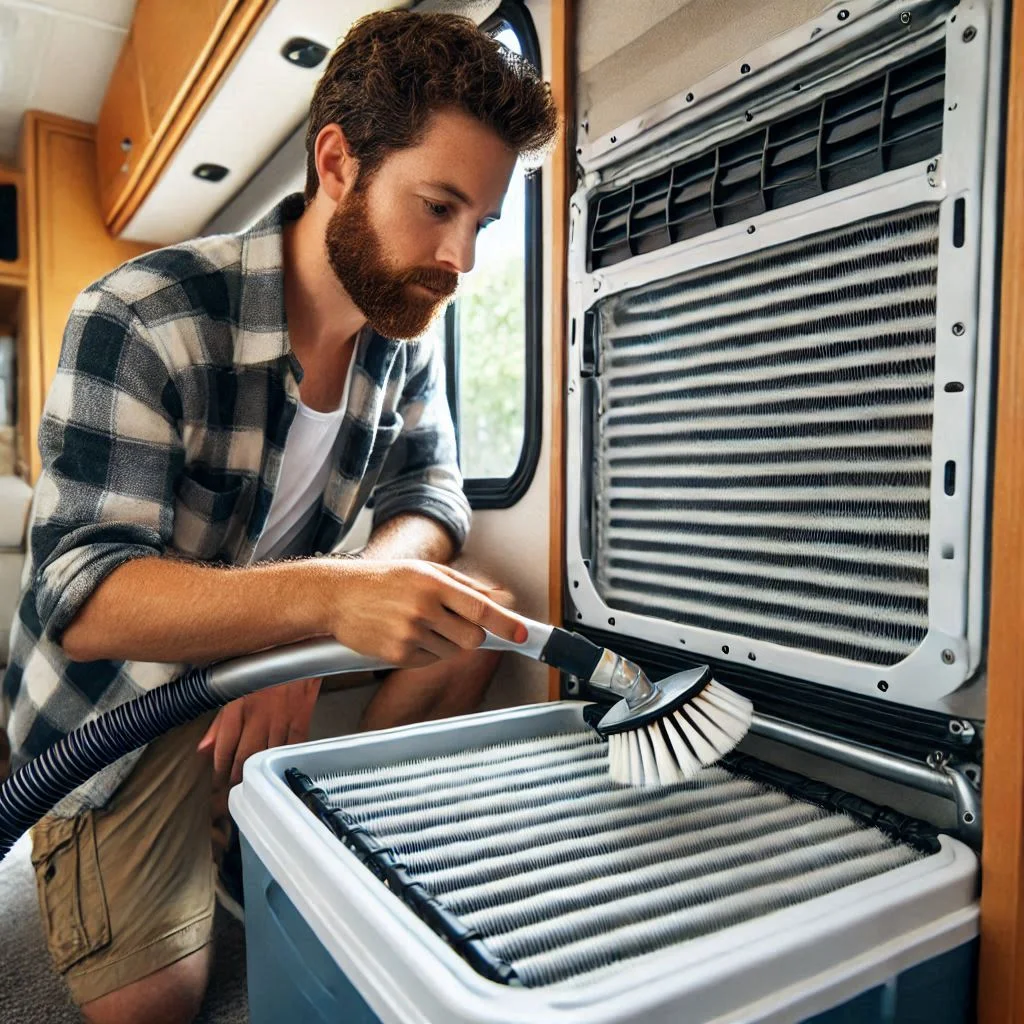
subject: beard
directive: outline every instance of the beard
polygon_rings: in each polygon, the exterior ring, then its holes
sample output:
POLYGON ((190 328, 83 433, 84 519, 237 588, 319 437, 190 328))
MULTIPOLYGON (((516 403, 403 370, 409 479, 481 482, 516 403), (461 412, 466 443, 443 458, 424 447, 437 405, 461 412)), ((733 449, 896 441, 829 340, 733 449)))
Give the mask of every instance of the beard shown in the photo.
POLYGON ((331 216, 325 234, 326 249, 329 262, 339 282, 375 332, 393 340, 410 340, 421 336, 454 296, 459 282, 459 275, 454 272, 431 268, 396 269, 387 258, 381 240, 370 222, 366 189, 357 182, 355 188, 331 216), (414 289, 415 284, 431 290, 427 293, 414 289))

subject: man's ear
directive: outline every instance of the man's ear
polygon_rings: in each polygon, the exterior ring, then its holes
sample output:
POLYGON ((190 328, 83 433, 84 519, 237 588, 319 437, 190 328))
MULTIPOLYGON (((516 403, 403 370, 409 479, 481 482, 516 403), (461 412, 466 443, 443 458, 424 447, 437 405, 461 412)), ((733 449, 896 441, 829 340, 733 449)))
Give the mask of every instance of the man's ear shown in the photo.
POLYGON ((340 125, 331 123, 323 127, 316 138, 314 150, 315 165, 319 178, 320 190, 336 203, 352 189, 358 176, 359 162, 353 155, 340 125))

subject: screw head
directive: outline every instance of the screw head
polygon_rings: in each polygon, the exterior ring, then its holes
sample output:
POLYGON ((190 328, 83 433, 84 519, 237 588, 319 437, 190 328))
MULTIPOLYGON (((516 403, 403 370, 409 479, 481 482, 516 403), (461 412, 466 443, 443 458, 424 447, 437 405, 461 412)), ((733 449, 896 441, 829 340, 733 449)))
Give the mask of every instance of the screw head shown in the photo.
POLYGON ((686 94, 685 99, 687 103, 693 102, 694 98, 694 93, 690 92, 686 94))
POLYGON ((900 22, 904 25, 909 25, 912 19, 912 14, 908 11, 903 11, 900 15, 900 22))
POLYGON ((968 26, 964 31, 962 35, 962 40, 967 43, 973 40, 977 34, 976 28, 972 26, 968 26))
POLYGON ((942 652, 941 657, 944 664, 949 665, 954 664, 956 659, 955 654, 951 649, 944 649, 942 652))
POLYGON ((962 336, 965 332, 965 325, 961 322, 956 322, 952 327, 952 333, 956 336, 962 336))
POLYGON ((750 65, 746 63, 741 66, 741 74, 747 74, 751 71, 750 65))
POLYGON ((842 9, 838 12, 837 17, 839 21, 846 21, 849 17, 849 11, 845 9, 842 9))
POLYGON ((754 234, 756 229, 754 225, 749 225, 746 230, 748 234, 754 234))
POLYGON ((754 115, 749 111, 748 110, 745 114, 745 118, 747 122, 749 122, 753 120, 754 115))
POLYGON ((878 682, 877 687, 882 693, 887 692, 889 686, 886 680, 882 680, 878 682))
POLYGON ((613 134, 610 138, 610 142, 613 144, 617 142, 617 137, 613 134))

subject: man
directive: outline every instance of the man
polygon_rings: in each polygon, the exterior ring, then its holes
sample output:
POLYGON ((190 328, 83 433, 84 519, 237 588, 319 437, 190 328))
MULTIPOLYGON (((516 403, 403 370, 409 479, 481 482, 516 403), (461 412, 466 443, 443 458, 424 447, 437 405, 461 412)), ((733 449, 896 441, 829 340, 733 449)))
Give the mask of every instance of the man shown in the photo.
MULTIPOLYGON (((556 117, 549 92, 529 68, 465 19, 393 11, 359 21, 332 57, 310 107, 306 197, 293 196, 246 234, 203 239, 142 256, 85 290, 74 306, 38 436, 44 469, 34 499, 30 572, 12 634, 12 663, 3 683, 15 766, 98 713, 197 664, 322 634, 403 667, 386 680, 366 715, 372 727, 469 710, 479 700, 494 662, 477 648, 485 628, 516 640, 522 628, 489 585, 448 567, 469 528, 437 347, 420 337, 473 265, 476 232, 497 216, 517 157, 541 154, 555 137, 556 117), (372 492, 374 532, 361 558, 329 557, 372 492)), ((181 1022, 194 1018, 207 983, 214 884, 209 835, 210 768, 237 781, 244 758, 256 750, 305 738, 319 681, 308 680, 242 698, 209 720, 182 727, 107 770, 72 796, 34 831, 33 859, 50 951, 86 1018, 94 1022, 181 1022)))

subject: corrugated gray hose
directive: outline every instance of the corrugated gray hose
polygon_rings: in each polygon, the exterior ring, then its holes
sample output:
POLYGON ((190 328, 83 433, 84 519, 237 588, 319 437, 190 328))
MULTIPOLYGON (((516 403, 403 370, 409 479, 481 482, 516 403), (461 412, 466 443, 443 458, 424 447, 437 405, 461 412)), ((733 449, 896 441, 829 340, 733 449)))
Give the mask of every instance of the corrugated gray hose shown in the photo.
MULTIPOLYGON (((18 839, 67 795, 105 767, 174 728, 249 693, 296 680, 390 667, 389 662, 359 654, 330 639, 319 639, 296 643, 225 661, 206 668, 198 668, 100 716, 71 733, 16 771, 0 788, 0 861, 18 839)), ((509 642, 488 633, 482 647, 490 650, 511 651, 552 665, 585 679, 590 679, 600 663, 606 665, 610 653, 583 638, 551 626, 524 619, 529 635, 523 644, 509 642)))

